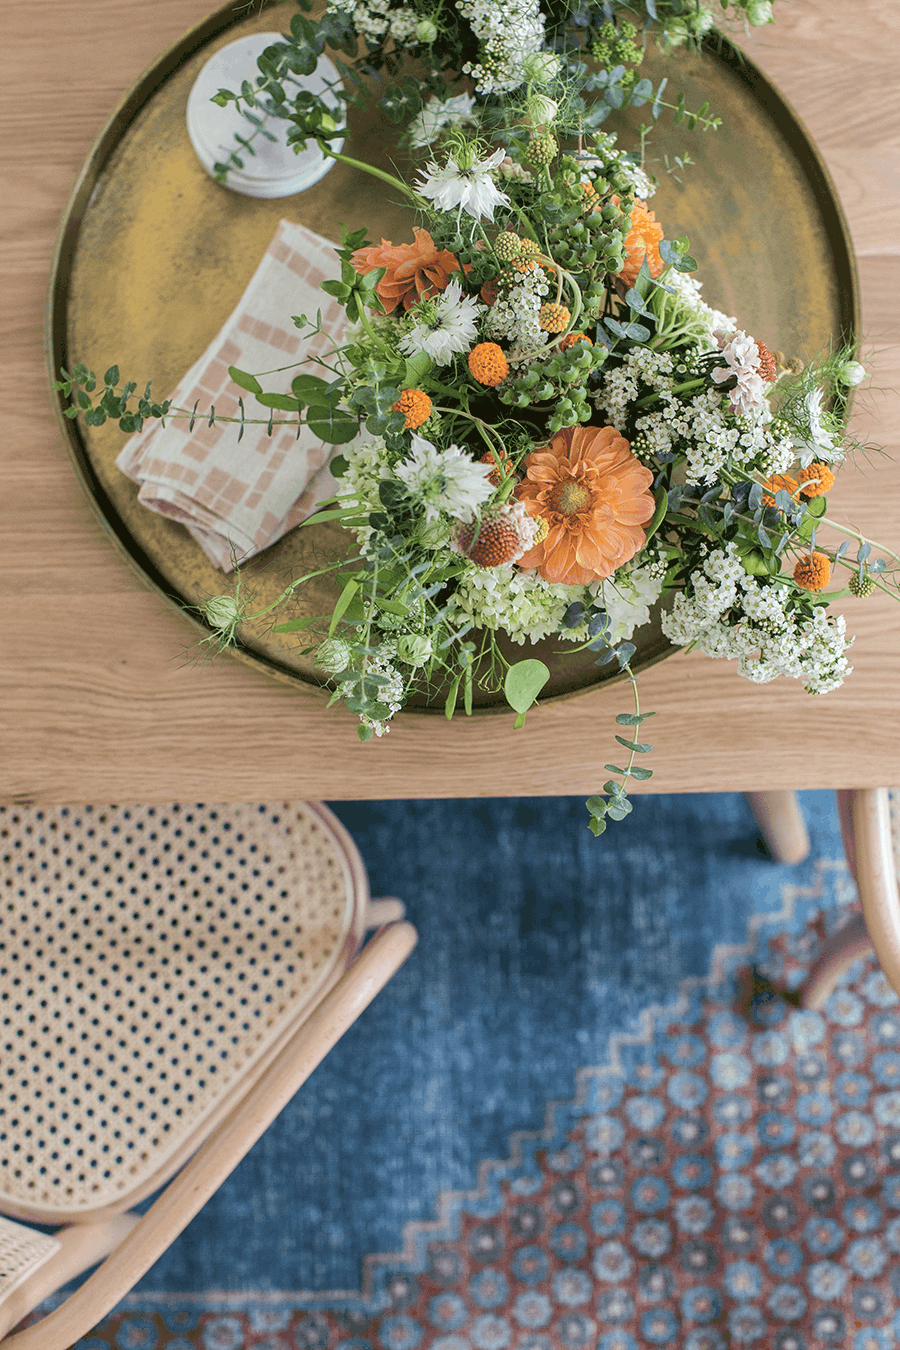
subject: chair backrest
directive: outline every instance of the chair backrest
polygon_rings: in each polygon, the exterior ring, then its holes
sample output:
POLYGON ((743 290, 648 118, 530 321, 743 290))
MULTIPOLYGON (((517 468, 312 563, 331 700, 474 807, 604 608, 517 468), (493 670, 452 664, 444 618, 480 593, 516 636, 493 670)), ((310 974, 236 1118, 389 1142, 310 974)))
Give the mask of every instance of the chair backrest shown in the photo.
POLYGON ((253 1084, 356 952, 363 932, 369 884, 358 851, 336 817, 319 803, 267 805, 47 808, 0 808, 0 1211, 15 1218, 46 1223, 96 1220, 121 1211, 160 1187, 253 1084))

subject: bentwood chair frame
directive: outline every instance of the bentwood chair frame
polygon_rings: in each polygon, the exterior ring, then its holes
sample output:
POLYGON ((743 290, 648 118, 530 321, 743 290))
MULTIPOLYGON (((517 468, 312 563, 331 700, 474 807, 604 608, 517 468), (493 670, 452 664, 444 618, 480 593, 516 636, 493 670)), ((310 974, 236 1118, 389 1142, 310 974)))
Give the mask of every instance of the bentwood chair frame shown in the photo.
MULTIPOLYGON (((225 1064, 226 1089, 216 1085, 206 1101, 182 1063, 181 1096, 164 1133, 149 1082, 142 1093, 155 1110, 124 1110, 142 1123, 127 1144, 115 1118, 120 1169, 102 1167, 110 1146, 95 1144, 102 1172, 83 1167, 83 1186, 66 1180, 83 1152, 67 1146, 75 1130, 70 1110, 52 1112, 41 1107, 42 1093, 0 1092, 0 1130, 7 1141, 6 1184, 0 1172, 0 1212, 14 1217, 0 1232, 0 1248, 24 1254, 4 1292, 0 1263, 0 1338, 68 1280, 103 1262, 63 1303, 38 1322, 1 1340, 2 1350, 66 1350, 114 1307, 197 1213, 410 953, 418 938, 397 900, 371 901, 363 861, 342 824, 320 803, 291 803, 260 827, 247 812, 229 837, 227 820, 238 808, 196 808, 190 824, 208 835, 200 867, 185 845, 185 808, 84 808, 75 831, 68 810, 0 813, 0 856, 5 865, 7 929, 20 939, 12 951, 0 924, 0 1010, 7 1047, 31 1042, 40 1065, 59 1037, 104 1048, 118 1038, 119 1066, 160 1063, 160 1082, 166 1079, 173 1036, 182 1036, 184 1047, 215 1046, 182 1059, 206 1063, 201 1079, 214 1079, 213 1064, 225 1064), (150 1005, 166 982, 169 1019, 133 1005, 122 1023, 129 981, 156 978, 150 1005), (204 879, 217 892, 204 936, 197 937, 197 910, 209 904, 204 879), (89 999, 81 985, 86 961, 100 970, 89 999), (99 925, 104 905, 126 915, 117 927, 99 925), (172 835, 177 839, 188 887, 172 865, 172 835), (77 885, 90 888, 72 903, 66 891, 85 859, 77 885), (143 1216, 128 1208, 166 1185, 143 1216), (50 1237, 24 1226, 29 1222, 64 1224, 50 1237), (106 933, 106 951, 95 941, 77 942, 82 922, 90 938, 106 933), (249 1037, 243 1050, 235 1034, 234 1008, 249 1037), (136 823, 142 811, 168 828, 146 829, 136 823), (149 937, 138 931, 147 913, 158 914, 149 937), (363 932, 375 923, 384 925, 360 952, 363 932), (104 853, 97 839, 116 839, 130 842, 104 853), (16 1162, 25 1147, 36 1160, 31 1169, 16 1162), (22 909, 37 936, 22 938, 22 909), (223 1002, 223 984, 233 985, 232 1007, 223 1002), (203 1039, 216 1018, 223 1036, 203 1039), (122 881, 133 895, 121 911, 122 881), (115 966, 119 986, 110 992, 109 970, 115 966), (186 989, 194 1017, 182 1016, 186 989), (198 825, 195 813, 205 810, 214 818, 198 825), (172 939, 194 932, 195 946, 172 939), (193 1110, 181 1110, 187 1096, 200 1102, 193 1110), (35 1123, 50 1131, 37 1144, 35 1123), (225 877, 216 847, 227 856, 225 877), (64 1184, 53 1173, 54 1152, 64 1184), (51 1036, 40 1041, 40 1022, 51 1036)), ((86 1139, 105 1094, 80 1094, 89 1103, 76 1142, 86 1139)), ((41 1083, 26 1053, 8 1080, 41 1083)), ((65 1107, 67 1086, 60 1073, 56 1089, 65 1107)), ((94 1055, 94 1075, 102 1074, 101 1057, 94 1055)), ((60 1064, 80 1063, 60 1052, 60 1064)))

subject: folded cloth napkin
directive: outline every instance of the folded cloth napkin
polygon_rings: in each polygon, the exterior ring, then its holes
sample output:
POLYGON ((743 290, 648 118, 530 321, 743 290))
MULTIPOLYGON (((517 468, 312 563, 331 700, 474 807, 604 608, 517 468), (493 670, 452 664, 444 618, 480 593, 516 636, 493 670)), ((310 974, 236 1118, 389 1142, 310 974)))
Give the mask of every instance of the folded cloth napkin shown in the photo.
MULTIPOLYGON (((228 378, 229 365, 253 373, 289 365, 293 356, 326 355, 343 330, 346 315, 336 301, 318 288, 323 280, 340 276, 340 263, 332 243, 305 227, 283 220, 233 314, 169 396, 174 406, 189 410, 198 405, 193 432, 187 419, 167 419, 165 427, 155 420, 129 439, 115 462, 121 471, 141 485, 137 500, 148 508, 183 523, 211 561, 225 572, 267 547, 308 516, 338 489, 327 463, 334 451, 304 426, 298 440, 295 426, 276 426, 269 437, 265 424, 246 425, 239 443, 239 424, 216 421, 212 426, 200 414, 214 404, 217 415, 239 415, 238 398, 243 392, 228 378), (310 339, 290 324, 292 314, 314 314, 322 309, 322 331, 310 339)), ((311 360, 266 380, 265 387, 272 392, 290 392, 290 382, 299 372, 328 376, 311 360)), ((245 394, 247 416, 265 416, 265 409, 245 394)), ((275 410, 275 419, 288 416, 275 410)))

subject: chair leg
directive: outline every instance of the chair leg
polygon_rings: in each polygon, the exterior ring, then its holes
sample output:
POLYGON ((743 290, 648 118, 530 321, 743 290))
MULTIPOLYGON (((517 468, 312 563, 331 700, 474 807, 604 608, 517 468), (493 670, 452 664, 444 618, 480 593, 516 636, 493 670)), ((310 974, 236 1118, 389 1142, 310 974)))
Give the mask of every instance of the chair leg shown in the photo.
POLYGON ((874 948, 862 914, 855 914, 849 922, 826 942, 820 955, 812 966, 802 990, 801 1004, 804 1008, 819 1011, 835 988, 840 978, 858 959, 869 954, 874 948))
POLYGON ((365 908, 365 929, 371 929, 380 927, 386 924, 400 921, 405 918, 405 906, 400 900, 392 897, 371 898, 365 908))
POLYGON ((757 826, 771 856, 776 862, 792 864, 800 862, 808 856, 810 849, 809 837, 795 791, 772 791, 743 794, 754 815, 757 826))

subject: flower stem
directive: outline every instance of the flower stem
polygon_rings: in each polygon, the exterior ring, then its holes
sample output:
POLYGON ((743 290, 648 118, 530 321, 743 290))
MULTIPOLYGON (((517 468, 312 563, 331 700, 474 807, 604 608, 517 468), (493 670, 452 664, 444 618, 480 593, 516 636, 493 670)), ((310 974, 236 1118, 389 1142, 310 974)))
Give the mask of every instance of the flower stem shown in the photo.
POLYGON ((399 190, 407 197, 411 198, 415 205, 423 209, 428 209, 429 203, 400 179, 374 166, 334 150, 320 142, 320 148, 325 156, 342 162, 378 178, 399 190))

